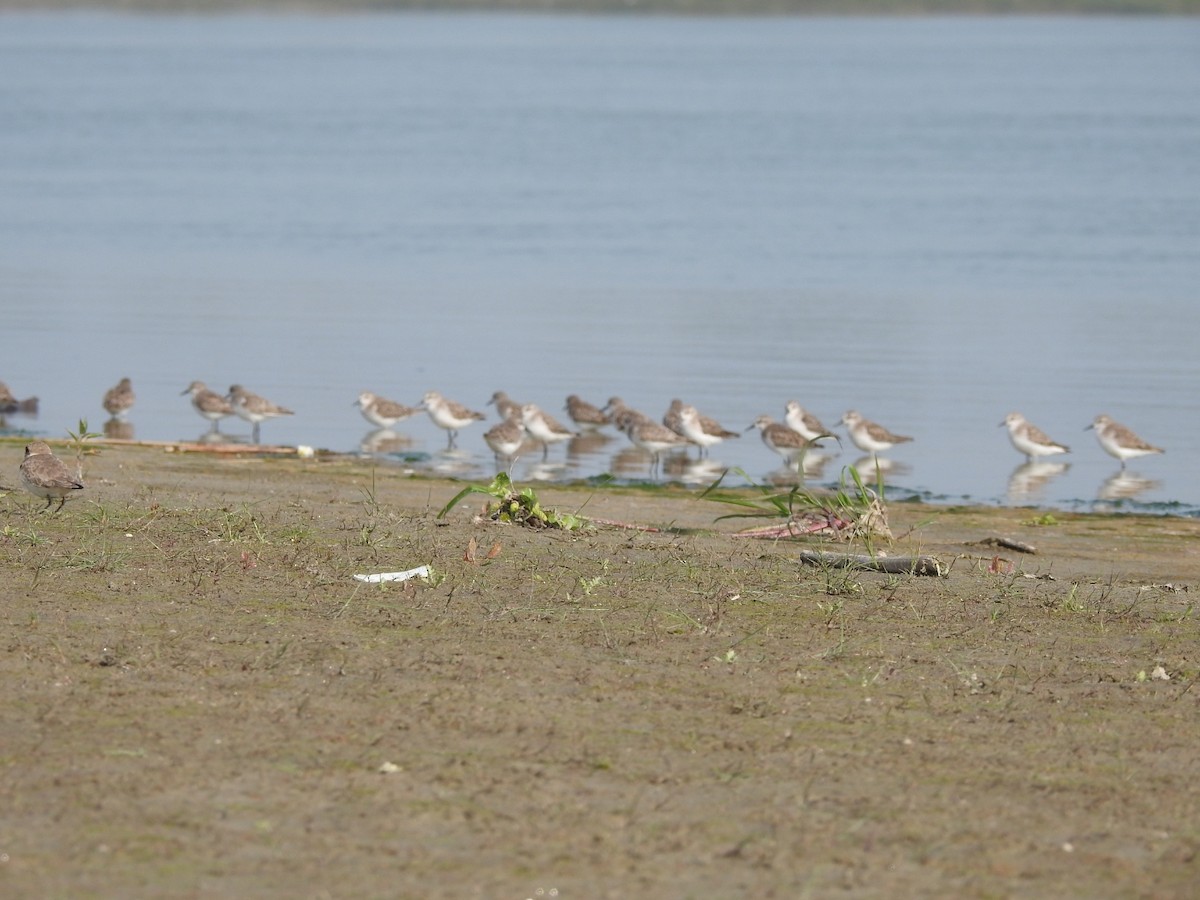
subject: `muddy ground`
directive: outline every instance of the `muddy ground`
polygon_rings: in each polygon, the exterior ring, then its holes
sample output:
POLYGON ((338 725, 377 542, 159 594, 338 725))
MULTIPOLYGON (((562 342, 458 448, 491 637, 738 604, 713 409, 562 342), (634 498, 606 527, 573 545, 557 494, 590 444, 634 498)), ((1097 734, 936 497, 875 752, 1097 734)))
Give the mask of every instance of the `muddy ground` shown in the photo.
MULTIPOLYGON (((406 476, 359 461, 235 458, 116 446, 87 461, 89 488, 57 515, 20 490, 0 498, 0 895, 7 897, 898 897, 1193 897, 1200 882, 1200 637, 1193 605, 1200 573, 1200 521, 893 504, 891 553, 932 552, 951 566, 947 578, 878 575, 797 565, 798 543, 738 540, 723 508, 683 490, 539 488, 544 503, 591 516, 664 527, 657 533, 603 527, 578 535, 472 522, 482 501, 464 502, 439 523, 435 514, 463 485, 406 476), (352 575, 432 565, 433 581, 367 586, 352 575), (996 535, 1033 543, 1036 556, 977 544, 996 535)), ((20 444, 0 442, 0 483, 15 487, 20 444)))

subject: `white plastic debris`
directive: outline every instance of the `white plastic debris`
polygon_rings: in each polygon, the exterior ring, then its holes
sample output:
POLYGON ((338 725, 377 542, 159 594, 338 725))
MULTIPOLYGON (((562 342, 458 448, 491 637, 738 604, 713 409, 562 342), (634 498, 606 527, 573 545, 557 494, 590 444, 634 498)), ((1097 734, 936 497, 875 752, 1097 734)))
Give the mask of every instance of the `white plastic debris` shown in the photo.
POLYGON ((405 581, 415 577, 425 578, 429 577, 430 569, 428 565, 423 565, 410 570, 399 572, 368 574, 355 574, 354 578, 359 581, 370 583, 377 583, 399 581, 405 581))
POLYGON ((315 457, 315 450, 312 446, 304 445, 298 445, 296 448, 297 456, 302 459, 309 459, 315 457))

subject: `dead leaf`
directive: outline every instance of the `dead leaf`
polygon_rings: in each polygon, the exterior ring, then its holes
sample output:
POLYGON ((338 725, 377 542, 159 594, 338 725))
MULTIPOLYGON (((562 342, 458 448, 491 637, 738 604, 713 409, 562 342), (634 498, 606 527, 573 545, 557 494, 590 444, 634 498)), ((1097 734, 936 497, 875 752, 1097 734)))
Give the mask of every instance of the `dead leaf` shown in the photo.
POLYGON ((476 563, 476 556, 477 544, 476 540, 473 536, 469 541, 463 558, 465 562, 476 563))
POLYGON ((495 559, 500 555, 502 548, 500 543, 496 542, 487 553, 486 558, 489 559, 495 559))

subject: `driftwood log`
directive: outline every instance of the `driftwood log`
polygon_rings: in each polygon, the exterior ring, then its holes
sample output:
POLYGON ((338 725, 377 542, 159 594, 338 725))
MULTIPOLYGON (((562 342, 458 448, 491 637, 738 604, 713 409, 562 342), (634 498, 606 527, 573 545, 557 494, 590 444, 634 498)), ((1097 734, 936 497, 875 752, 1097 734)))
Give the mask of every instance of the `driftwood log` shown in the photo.
POLYGON ((258 455, 301 455, 296 446, 268 445, 229 442, 215 443, 207 443, 195 441, 138 440, 98 437, 93 440, 88 441, 88 445, 97 447, 110 446, 129 446, 161 449, 169 453, 205 453, 221 455, 251 454, 258 455))
POLYGON ((994 546, 1029 554, 1037 554, 1037 548, 1034 546, 1025 542, 1001 536, 993 536, 976 542, 977 545, 984 546, 994 546))
POLYGON ((798 560, 806 565, 859 569, 894 574, 908 574, 922 576, 943 576, 947 574, 947 568, 936 558, 928 556, 877 557, 868 555, 837 553, 817 551, 806 551, 799 554, 798 560))

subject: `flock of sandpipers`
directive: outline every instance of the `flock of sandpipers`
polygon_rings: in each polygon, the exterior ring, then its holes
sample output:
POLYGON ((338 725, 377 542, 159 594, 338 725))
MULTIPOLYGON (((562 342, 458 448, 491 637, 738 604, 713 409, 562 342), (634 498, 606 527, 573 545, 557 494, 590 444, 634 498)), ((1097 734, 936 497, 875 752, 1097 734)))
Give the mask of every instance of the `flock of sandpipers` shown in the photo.
MULTIPOLYGON (((541 446, 543 459, 548 457, 550 446, 605 427, 614 427, 650 456, 652 475, 664 454, 695 446, 701 456, 720 441, 741 436, 689 405, 675 399, 660 421, 629 407, 617 396, 600 407, 573 395, 567 396, 564 409, 574 427, 569 427, 535 404, 514 402, 504 391, 496 391, 489 400, 500 418, 482 437, 497 459, 510 465, 531 441, 541 446)), ((418 405, 408 406, 369 392, 362 392, 355 403, 365 419, 378 429, 386 430, 424 411, 448 436, 448 448, 453 448, 459 430, 486 419, 486 415, 429 390, 418 405)), ((806 453, 824 441, 841 439, 795 400, 787 402, 782 423, 760 414, 746 430, 758 429, 764 444, 782 458, 787 467, 799 467, 806 453)), ((253 424, 253 443, 259 443, 259 426, 265 420, 294 413, 235 383, 225 395, 209 389, 202 381, 194 381, 183 391, 199 414, 209 421, 215 434, 222 419, 233 414, 253 424)), ((22 485, 33 494, 62 502, 72 491, 83 488, 80 476, 54 455, 43 441, 29 444, 21 468, 22 485)), ((1121 462, 1122 470, 1129 459, 1165 452, 1105 415, 1098 415, 1087 428, 1094 430, 1101 448, 1121 462)), ((873 457, 911 439, 849 410, 839 421, 856 447, 873 457)), ((1015 411, 1004 419, 1012 445, 1030 461, 1069 452, 1069 447, 1055 441, 1015 411)), ((104 395, 102 405, 111 416, 120 420, 136 401, 130 378, 124 378, 104 395)), ((0 381, 0 413, 37 412, 37 398, 19 400, 0 381)))

